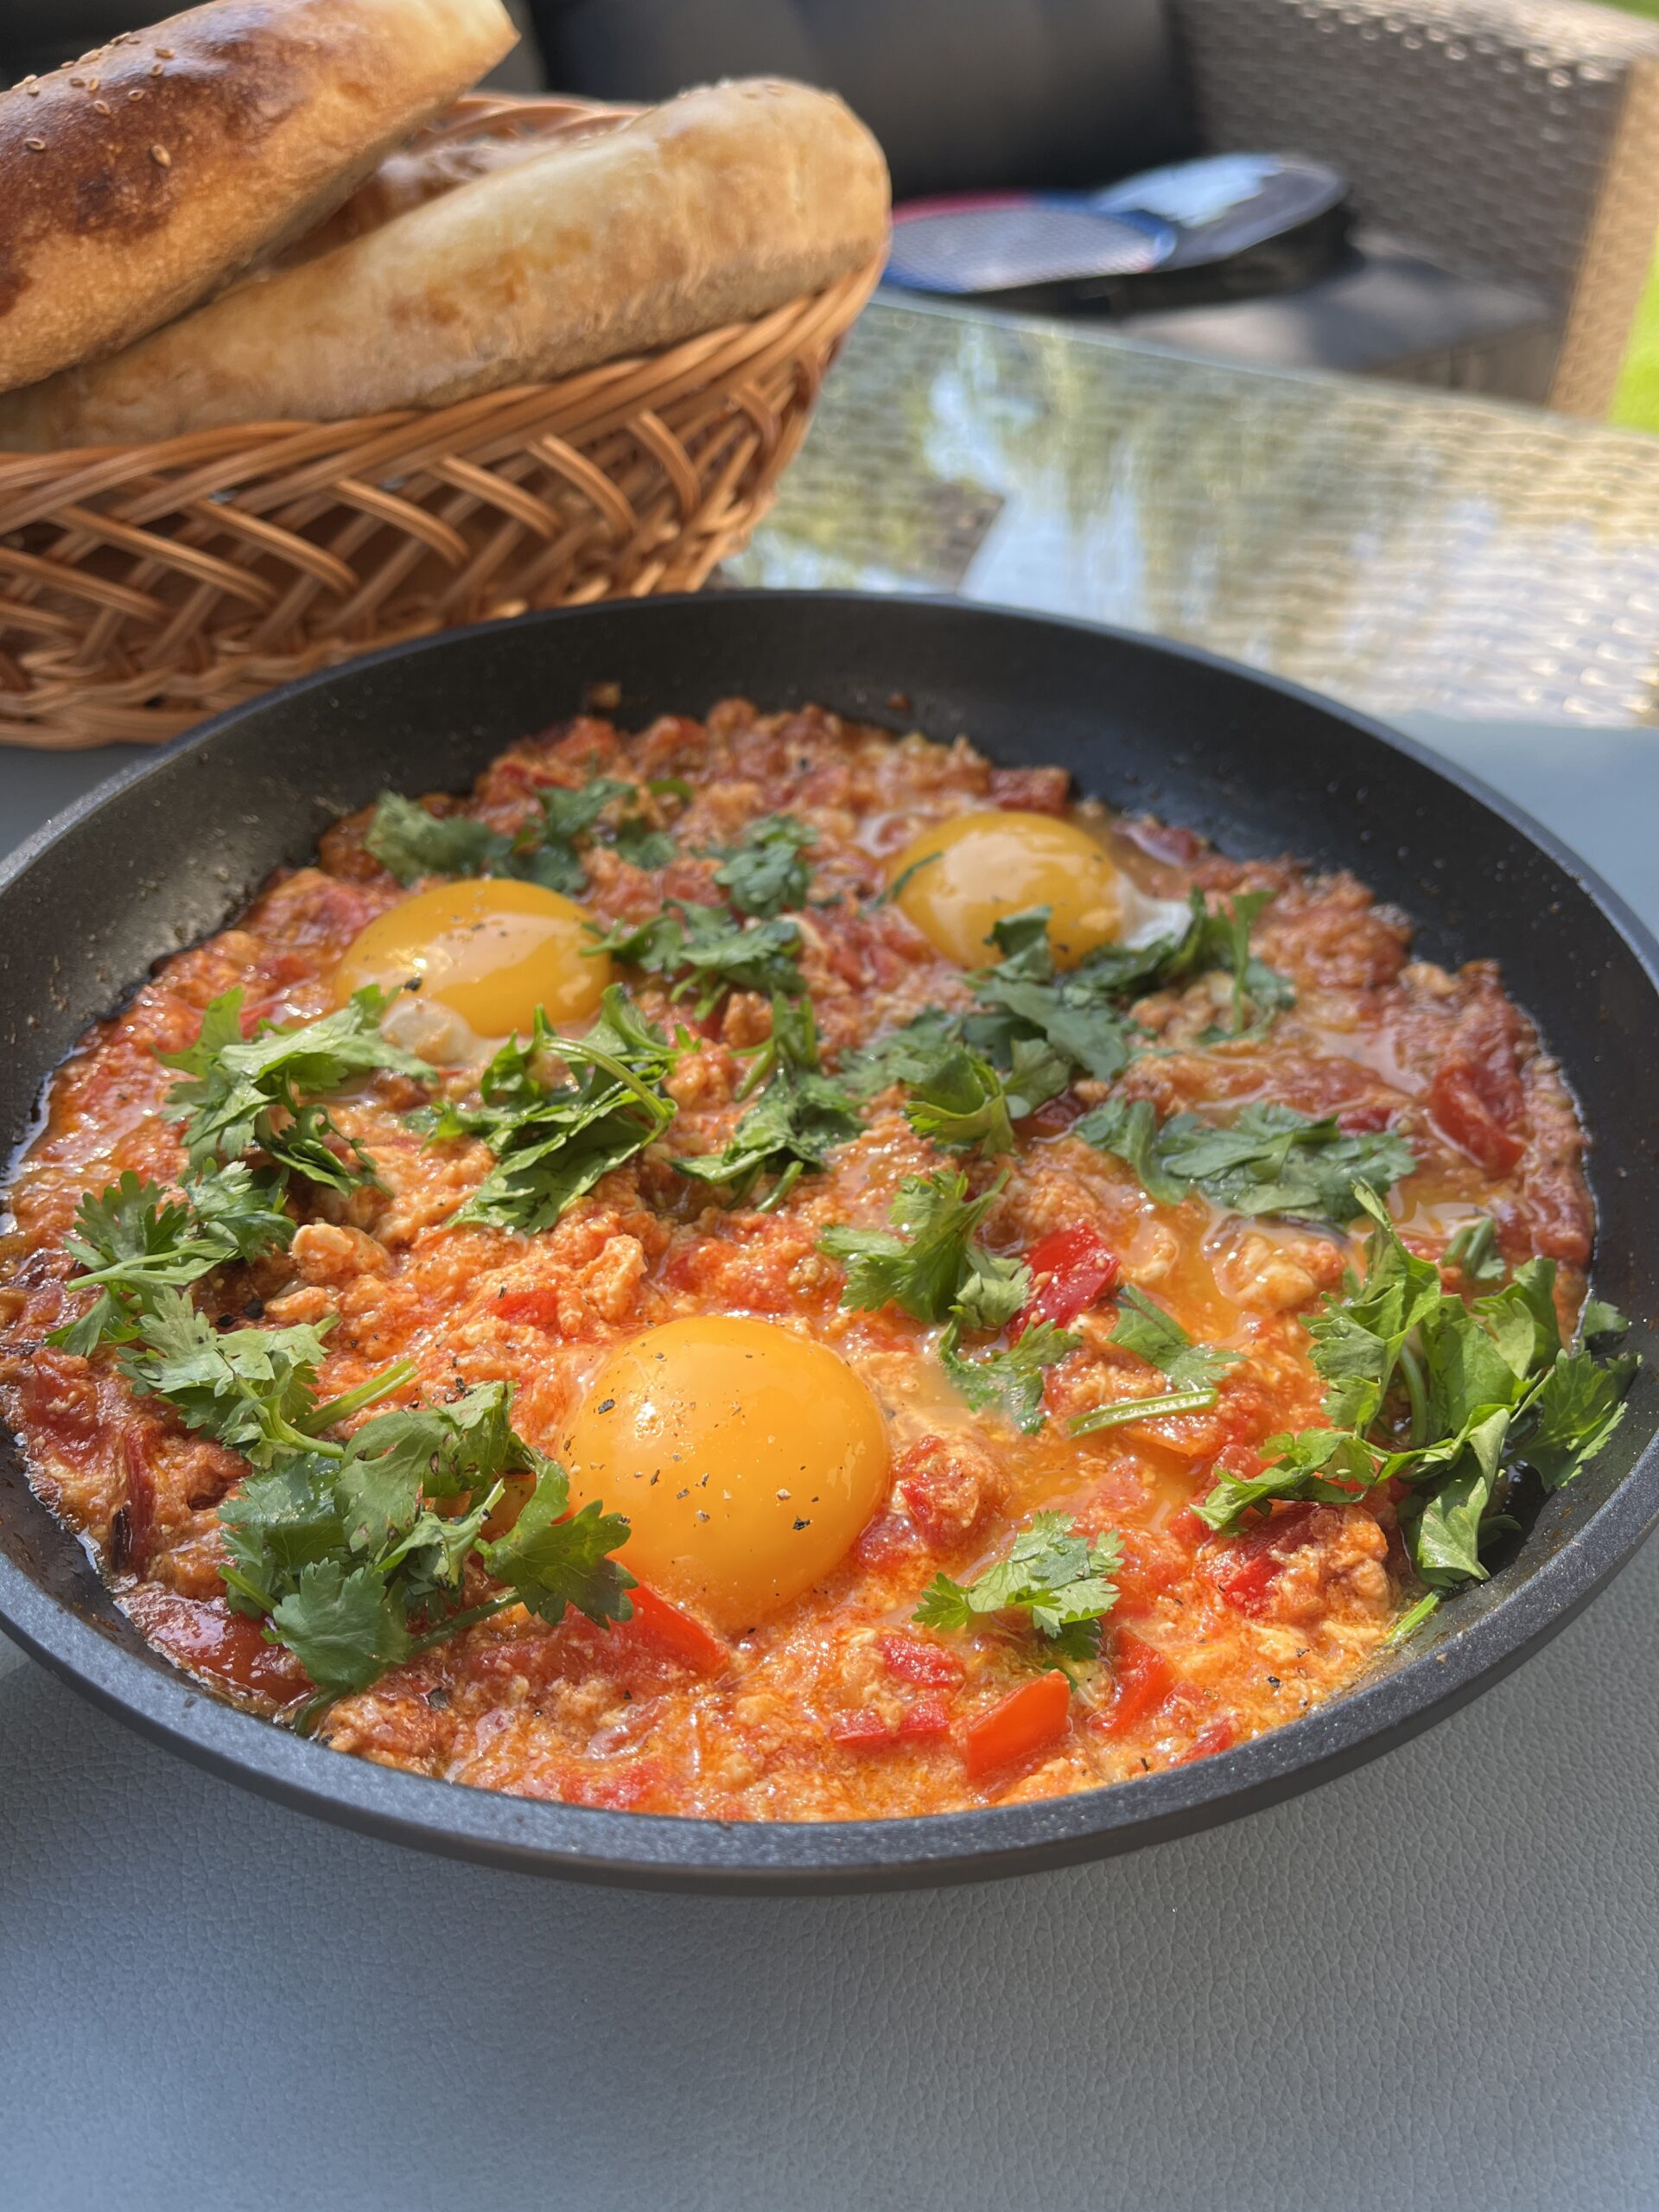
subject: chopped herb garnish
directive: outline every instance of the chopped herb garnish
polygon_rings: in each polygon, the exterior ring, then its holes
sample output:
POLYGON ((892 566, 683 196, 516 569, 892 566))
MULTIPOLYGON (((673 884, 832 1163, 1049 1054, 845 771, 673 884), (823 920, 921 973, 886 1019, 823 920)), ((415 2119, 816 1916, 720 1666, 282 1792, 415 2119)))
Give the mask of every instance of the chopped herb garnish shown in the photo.
POLYGON ((1160 1128, 1149 1103, 1113 1098, 1076 1122, 1072 1134, 1128 1161, 1150 1196, 1161 1204, 1176 1204, 1196 1189, 1222 1208, 1247 1216, 1286 1215, 1322 1219, 1344 1227, 1363 1211, 1357 1193, 1362 1185, 1383 1189, 1413 1172, 1418 1162, 1409 1146, 1390 1131, 1345 1135, 1334 1118, 1315 1119, 1274 1103, 1247 1105, 1230 1124, 1220 1125, 1191 1111, 1174 1116, 1160 1128))
POLYGON ((1103 1619, 1116 1604, 1118 1592, 1110 1578, 1119 1565, 1120 1541, 1110 1534, 1096 1544, 1068 1528, 1059 1513, 1037 1513, 1014 1541, 1008 1554, 965 1586, 941 1572, 924 1593, 913 1618, 921 1626, 964 1631, 998 1614, 1023 1613, 1046 1648, 1057 1658, 1083 1664, 1098 1656, 1103 1619))
POLYGON ((683 1046, 647 1021, 620 987, 609 986, 603 995, 601 1019, 580 1039, 552 1032, 538 1007, 531 1039, 511 1039, 495 1055, 481 1077, 478 1108, 446 1104, 432 1122, 431 1141, 467 1135, 480 1137, 496 1155, 496 1164, 480 1187, 452 1218, 455 1224, 480 1223, 532 1234, 549 1226, 607 1173, 633 1157, 667 1129, 677 1109, 661 1088, 683 1046), (565 1082, 548 1085, 537 1073, 537 1063, 554 1054, 572 1071, 565 1082))
POLYGON ((839 1084, 854 1096, 868 1100, 898 1083, 914 1084, 924 1083, 942 1056, 960 1040, 960 1018, 931 1008, 902 1027, 885 1033, 868 1045, 842 1052, 836 1072, 839 1084))
POLYGON ((1001 1068, 1013 1068, 1016 1045, 1039 1045, 1068 1071, 1079 1071, 1100 1081, 1115 1080, 1148 1039, 1130 1024, 1117 1002, 1122 992, 1113 972, 1092 957, 1063 975, 1055 967, 1047 932, 1048 910, 1041 907, 997 923, 992 937, 1005 958, 973 978, 979 1007, 961 1026, 964 1040, 1001 1068))
MULTIPOLYGON (((607 809, 621 802, 638 799, 638 785, 600 775, 576 787, 548 785, 537 793, 539 817, 512 834, 495 830, 465 813, 436 816, 417 803, 395 792, 382 794, 365 838, 367 850, 405 887, 429 875, 506 877, 531 881, 570 896, 582 892, 588 876, 578 846, 593 836, 607 809)), ((674 841, 637 810, 618 820, 613 840, 620 855, 643 868, 664 866, 675 856, 674 841)))
POLYGON ((778 1179, 759 1209, 768 1212, 781 1205, 803 1173, 823 1168, 831 1148, 860 1135, 862 1126, 855 1102, 836 1080, 822 1073, 816 1028, 810 1001, 773 998, 771 1037, 745 1087, 745 1096, 765 1085, 721 1154, 675 1160, 679 1173, 727 1189, 734 1204, 746 1203, 760 1179, 774 1175, 778 1179))
POLYGON ((1033 1433, 1045 1424, 1042 1400, 1046 1372, 1083 1341, 1051 1321, 1040 1321, 1026 1329, 1014 1344, 971 1358, 960 1351, 961 1321, 952 1319, 939 1344, 939 1358, 953 1384, 974 1410, 1000 1409, 1022 1433, 1033 1433))
POLYGON ((342 1137, 315 1099, 376 1070, 389 1070, 427 1081, 434 1072, 424 1061, 390 1043, 378 1026, 389 996, 371 986, 356 993, 346 1006, 313 1022, 289 1028, 264 1021, 245 1040, 241 1033, 239 987, 213 1000, 205 1010, 196 1043, 182 1053, 161 1056, 164 1065, 183 1071, 189 1079, 174 1087, 168 1103, 175 1109, 189 1109, 181 1135, 193 1169, 228 1163, 257 1148, 281 1171, 345 1192, 374 1179, 372 1165, 358 1147, 342 1137))
POLYGON ((957 1316, 969 1328, 1001 1328, 1020 1310, 1029 1292, 1030 1274, 1023 1264, 986 1253, 974 1243, 974 1235, 1003 1187, 1001 1179, 977 1198, 969 1198, 965 1176, 944 1173, 902 1181, 889 1217, 900 1234, 834 1224, 823 1234, 819 1249, 843 1262, 848 1274, 841 1304, 850 1308, 873 1311, 892 1303, 924 1322, 939 1323, 957 1316))
POLYGON ((707 1015, 729 988, 798 998, 806 990, 798 963, 799 930, 786 918, 741 924, 724 910, 674 902, 650 921, 634 926, 623 922, 596 939, 594 949, 647 972, 677 979, 671 995, 677 1000, 696 991, 698 1018, 707 1015))
POLYGON ((97 1288, 99 1295, 85 1316, 52 1333, 48 1341, 85 1357, 105 1340, 129 1340, 137 1333, 137 1316, 152 1306, 159 1290, 184 1288, 230 1261, 250 1261, 289 1243, 296 1225, 282 1209, 283 1182, 280 1174, 256 1173, 244 1163, 236 1162, 186 1182, 177 1200, 130 1170, 104 1192, 84 1196, 65 1248, 79 1264, 72 1286, 97 1288))
POLYGON ((598 1622, 627 1618, 632 1579, 613 1556, 629 1534, 627 1522, 591 1503, 572 1516, 564 1473, 512 1430, 510 1388, 493 1382, 476 1388, 454 1403, 386 1414, 363 1425, 345 1446, 304 1436, 269 1471, 253 1476, 219 1509, 230 1559, 223 1575, 232 1610, 264 1621, 267 1637, 292 1649, 318 1688, 315 1707, 371 1685, 386 1668, 517 1602, 553 1624, 572 1605, 598 1622), (511 1529, 492 1541, 482 1531, 515 1473, 532 1485, 511 1529), (462 1584, 474 1560, 505 1593, 467 1600, 462 1584), (465 1500, 465 1510, 439 1516, 430 1500, 465 1500))
POLYGON ((1459 1230, 1448 1244, 1441 1263, 1444 1268, 1457 1269, 1468 1285, 1482 1287, 1502 1283, 1509 1270, 1497 1249, 1496 1224, 1491 1216, 1484 1214, 1459 1230))
POLYGON ((1039 1039, 1016 1039, 1012 1044, 1011 1067, 1006 1080, 992 1065, 961 1044, 943 1044, 930 1056, 916 1056, 914 1073, 906 1077, 912 1093, 905 1110, 917 1134, 952 1148, 976 1147, 988 1154, 1011 1153, 1016 1146, 1013 1122, 1024 1119, 1065 1087, 1070 1077, 1068 1065, 1039 1039))
POLYGON ((1228 1531, 1253 1510, 1285 1499, 1343 1500, 1392 1476, 1410 1487, 1401 1520, 1416 1572, 1434 1590, 1485 1578, 1479 1552, 1492 1534, 1514 1524, 1502 1508, 1518 1470, 1529 1467, 1547 1490, 1567 1483, 1602 1450, 1624 1415, 1624 1396, 1638 1363, 1632 1355, 1601 1359, 1594 1340, 1618 1332, 1621 1317, 1596 1301, 1573 1347, 1563 1345, 1555 1313, 1554 1261, 1529 1260, 1503 1287, 1471 1305, 1441 1288, 1438 1268, 1406 1248, 1376 1194, 1362 1186, 1361 1205, 1374 1224, 1363 1282, 1353 1281, 1306 1321, 1315 1365, 1328 1384, 1324 1410, 1331 1426, 1268 1440, 1274 1460, 1254 1480, 1224 1477, 1194 1509, 1213 1529, 1228 1531))
POLYGON ((1133 1284, 1124 1284, 1118 1293, 1119 1317, 1110 1341, 1141 1357, 1160 1370, 1178 1391, 1207 1389, 1219 1381, 1242 1356, 1195 1342, 1174 1318, 1133 1284))
POLYGON ((381 796, 364 838, 367 851, 405 887, 429 875, 472 877, 505 872, 513 853, 513 839, 466 814, 434 815, 415 800, 389 791, 381 796))
POLYGON ((716 849, 724 862, 714 877, 741 913, 767 918, 773 918, 785 910, 803 907, 809 895, 810 873, 803 854, 817 842, 817 830, 786 814, 768 815, 747 825, 735 842, 716 849))

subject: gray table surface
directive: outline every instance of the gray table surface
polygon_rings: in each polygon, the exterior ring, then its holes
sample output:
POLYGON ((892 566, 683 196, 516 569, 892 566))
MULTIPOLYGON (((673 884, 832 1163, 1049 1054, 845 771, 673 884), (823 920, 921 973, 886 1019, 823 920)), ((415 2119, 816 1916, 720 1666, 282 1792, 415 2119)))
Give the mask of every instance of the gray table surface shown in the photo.
MULTIPOLYGON (((1659 1547, 1653 1547, 1539 1659, 1428 1737, 1296 1803, 1133 1859, 993 1886, 891 1897, 743 1903, 578 1889, 431 1861, 271 1808, 149 1748, 0 1644, 0 2202, 12 2212, 192 2212, 253 2202, 340 2212, 535 2206, 662 2209, 1120 2208, 1137 2212, 1402 2212, 1402 2207, 1645 2209, 1659 2204, 1659 1547)), ((1658 923, 1659 747, 1651 734, 1400 719, 1541 815, 1658 923)), ((117 763, 90 753, 67 761, 0 758, 0 847, 117 763)))

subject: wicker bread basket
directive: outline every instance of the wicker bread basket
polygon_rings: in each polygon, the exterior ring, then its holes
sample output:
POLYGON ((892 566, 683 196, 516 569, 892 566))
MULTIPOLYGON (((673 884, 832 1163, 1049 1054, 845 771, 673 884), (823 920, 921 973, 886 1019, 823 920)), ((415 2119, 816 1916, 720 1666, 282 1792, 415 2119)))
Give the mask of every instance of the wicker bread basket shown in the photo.
MULTIPOLYGON (((715 329, 652 355, 620 359, 556 382, 514 386, 440 408, 337 421, 229 426, 158 442, 41 454, 0 454, 0 741, 49 748, 157 741, 260 690, 369 650, 440 629, 541 607, 696 588, 763 513, 807 426, 825 369, 880 275, 874 264, 751 321, 715 329)), ((468 99, 433 129, 437 137, 612 128, 634 111, 561 100, 468 99)))

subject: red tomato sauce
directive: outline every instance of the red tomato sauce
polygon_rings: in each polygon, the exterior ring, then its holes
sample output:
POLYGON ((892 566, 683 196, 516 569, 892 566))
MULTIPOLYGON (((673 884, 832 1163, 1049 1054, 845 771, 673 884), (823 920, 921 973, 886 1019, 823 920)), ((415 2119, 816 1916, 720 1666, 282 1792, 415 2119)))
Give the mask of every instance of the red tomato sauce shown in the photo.
MULTIPOLYGON (((744 1052, 767 1035, 767 1001, 729 993, 675 1075, 674 1136, 613 1172, 538 1236, 448 1224, 490 1164, 475 1142, 427 1145, 404 1119, 418 1096, 403 1077, 374 1076, 329 1103, 338 1126, 375 1160, 384 1189, 305 1197, 293 1247, 207 1286, 217 1309, 279 1325, 334 1317, 318 1388, 330 1396, 407 1357, 429 1399, 487 1380, 513 1382, 519 1432, 551 1453, 604 1352, 653 1324, 706 1313, 787 1319, 845 1358, 875 1396, 891 1439, 888 1492, 837 1570, 805 1596, 732 1637, 656 1590, 609 1631, 573 1616, 550 1628, 517 1606, 405 1662, 323 1715, 319 1736, 338 1751, 468 1784, 569 1802, 745 1820, 897 1816, 1056 1796, 1213 1755, 1294 1718, 1357 1680, 1413 1594, 1386 1491, 1342 1504, 1284 1508, 1243 1535, 1217 1539, 1192 1511, 1221 1471, 1251 1474, 1269 1435, 1319 1421, 1322 1390, 1301 1323, 1360 1252, 1346 1235, 1151 1200, 1128 1166, 1072 1133, 1108 1089, 1084 1077, 1020 1128, 1011 1158, 966 1164, 976 1190, 1008 1171, 981 1236, 1033 1274, 1020 1329, 1049 1321, 1078 1339, 1046 1376, 1043 1425, 1030 1435, 959 1399, 938 1361, 938 1332, 898 1312, 843 1309, 842 1269, 817 1249, 830 1224, 881 1228, 899 1179, 963 1164, 911 1129, 898 1088, 869 1102, 865 1128, 770 1212, 721 1206, 672 1170, 672 1155, 720 1150, 743 1112, 744 1052), (918 1600, 939 1571, 970 1581, 1039 1510, 1120 1542, 1119 1595, 1096 1659, 1062 1673, 1043 1668, 1029 1631, 993 1618, 966 1634, 917 1626, 918 1600), (1157 1381, 1110 1340, 1124 1285, 1152 1296, 1197 1339, 1238 1354, 1211 1408, 1071 1439, 1066 1420, 1157 1381)), ((590 717, 523 741, 484 773, 464 809, 497 830, 517 830, 544 786, 601 774, 682 781, 677 859, 656 871, 594 847, 584 900, 601 925, 656 915, 665 896, 716 902, 712 849, 765 814, 787 810, 816 830, 801 958, 827 1063, 928 1008, 967 1009, 968 982, 881 893, 892 855, 931 825, 978 808, 1071 814, 1148 898, 1270 893, 1253 948, 1298 994, 1267 1033, 1216 1044, 1213 977, 1149 995, 1135 1011, 1159 1047, 1130 1064, 1118 1095, 1222 1118, 1257 1100, 1405 1136, 1420 1162, 1394 1197, 1404 1235, 1430 1257, 1478 1210, 1494 1214, 1504 1252, 1558 1258, 1564 1304, 1581 1294, 1592 1225, 1573 1103, 1536 1035, 1486 962, 1452 973, 1410 959, 1408 927, 1350 876, 1220 857, 1187 831, 1072 804, 1058 770, 995 770, 969 746, 894 739, 816 710, 776 716, 734 701, 627 736, 590 717)), ((139 1628, 182 1667, 273 1716, 308 1690, 296 1662, 226 1605, 217 1508, 248 1472, 235 1453, 188 1433, 162 1402, 133 1398, 107 1350, 81 1359, 42 1341, 83 1306, 63 1244, 79 1200, 130 1169, 168 1183, 185 1166, 159 1055, 190 1044, 208 1000, 238 984, 251 1011, 291 1023, 328 1009, 334 968, 359 929, 404 894, 365 849, 363 815, 328 831, 316 865, 279 874, 232 926, 165 963, 56 1074, 44 1128, 16 1173, 0 1253, 0 1396, 41 1496, 90 1545, 139 1628)), ((647 1014, 674 1016, 658 979, 620 970, 647 1014)))

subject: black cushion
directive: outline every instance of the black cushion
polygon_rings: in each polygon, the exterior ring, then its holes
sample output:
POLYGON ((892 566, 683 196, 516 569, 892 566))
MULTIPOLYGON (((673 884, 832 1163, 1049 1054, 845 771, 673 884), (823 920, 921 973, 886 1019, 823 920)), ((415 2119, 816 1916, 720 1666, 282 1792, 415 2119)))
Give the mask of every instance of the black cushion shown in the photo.
POLYGON ((551 86, 601 99, 658 100, 689 85, 733 75, 785 74, 838 91, 875 132, 888 156, 896 196, 1007 186, 1084 186, 1198 150, 1160 0, 531 0, 551 86))

